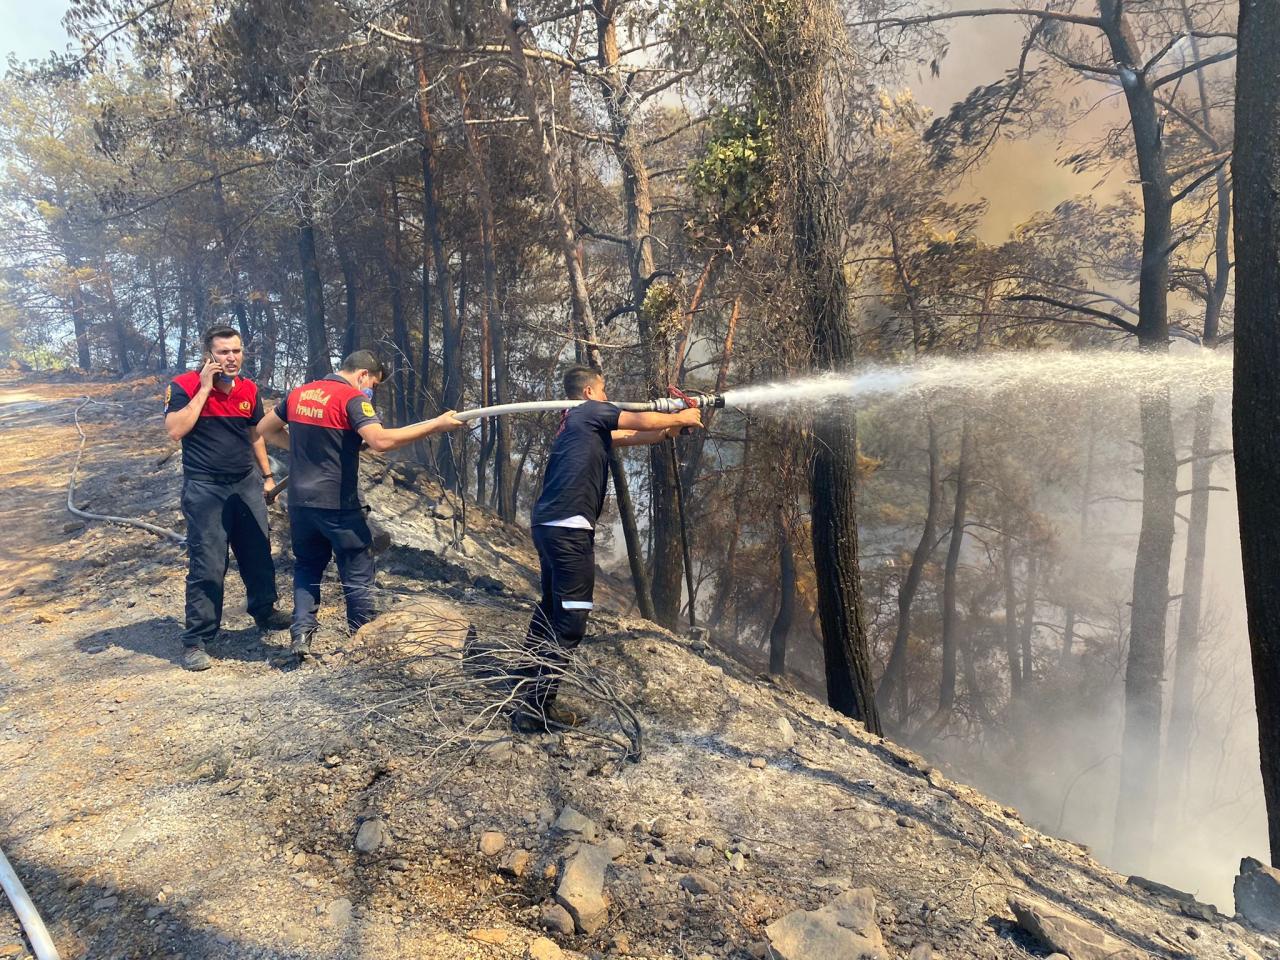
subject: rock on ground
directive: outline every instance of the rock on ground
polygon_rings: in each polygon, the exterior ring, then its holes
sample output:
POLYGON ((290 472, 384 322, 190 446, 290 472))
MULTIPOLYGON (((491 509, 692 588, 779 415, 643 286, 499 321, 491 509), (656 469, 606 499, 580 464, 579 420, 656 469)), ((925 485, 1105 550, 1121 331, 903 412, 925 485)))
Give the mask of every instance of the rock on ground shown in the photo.
POLYGON ((766 926, 766 932, 772 952, 780 960, 831 960, 838 957, 842 960, 889 960, 881 932, 877 926, 874 893, 868 888, 860 888, 843 894, 818 910, 793 912, 766 926))
POLYGON ((556 893, 556 899, 571 915, 579 932, 594 933, 608 920, 608 901, 604 892, 605 872, 612 861, 607 848, 584 844, 566 863, 556 893))
POLYGON ((1058 911, 1041 902, 1012 895, 1008 901, 1019 926, 1053 952, 1065 954, 1073 960, 1141 960, 1143 954, 1097 927, 1078 918, 1058 911))
POLYGON ((554 825, 557 830, 564 833, 575 834, 590 842, 594 841, 599 833, 597 825, 591 820, 571 806, 566 806, 561 812, 554 825))
POLYGON ((362 853, 373 853, 385 844, 388 838, 388 833, 385 822, 379 816, 365 820, 359 827, 355 841, 355 849, 362 853))
POLYGON ((1255 859, 1246 857, 1241 862, 1240 872, 1234 883, 1234 889, 1237 913, 1256 928, 1266 932, 1280 932, 1280 871, 1266 865, 1255 859))
POLYGON ((529 945, 526 952, 526 960, 561 960, 564 956, 563 951, 552 941, 544 937, 540 937, 533 940, 529 945))

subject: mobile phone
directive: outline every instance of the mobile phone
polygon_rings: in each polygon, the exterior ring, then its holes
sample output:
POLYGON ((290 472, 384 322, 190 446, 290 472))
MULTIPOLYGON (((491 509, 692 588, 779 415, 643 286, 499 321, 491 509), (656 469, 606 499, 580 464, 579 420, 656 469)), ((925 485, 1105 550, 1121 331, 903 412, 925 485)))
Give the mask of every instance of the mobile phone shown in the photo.
MULTIPOLYGON (((222 382, 231 382, 235 379, 224 372, 219 363, 219 370, 214 374, 215 381, 222 382)), ((217 362, 212 353, 205 353, 205 363, 217 362)))

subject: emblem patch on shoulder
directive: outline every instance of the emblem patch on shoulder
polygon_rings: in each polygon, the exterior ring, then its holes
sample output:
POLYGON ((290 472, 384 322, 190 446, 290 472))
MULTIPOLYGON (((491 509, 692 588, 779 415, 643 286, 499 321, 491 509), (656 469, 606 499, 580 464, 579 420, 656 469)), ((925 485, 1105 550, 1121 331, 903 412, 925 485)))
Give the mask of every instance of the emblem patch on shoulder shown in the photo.
POLYGON ((239 408, 241 412, 246 413, 250 412, 252 405, 250 401, 244 400, 239 403, 239 408))
POLYGON ((361 406, 362 413, 366 416, 371 417, 376 416, 375 410, 373 404, 368 401, 363 401, 361 406))
POLYGON ((166 411, 171 401, 172 391, 172 384, 169 384, 166 388, 164 399, 164 404, 166 411))

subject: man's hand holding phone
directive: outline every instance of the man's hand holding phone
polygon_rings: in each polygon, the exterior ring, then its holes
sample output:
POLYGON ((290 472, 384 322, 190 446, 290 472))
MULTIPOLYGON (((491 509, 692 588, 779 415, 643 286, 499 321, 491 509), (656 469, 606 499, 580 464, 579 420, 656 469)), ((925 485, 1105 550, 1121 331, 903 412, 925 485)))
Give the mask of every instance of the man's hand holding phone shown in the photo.
POLYGON ((201 389, 207 392, 212 390, 215 376, 222 371, 222 365, 209 354, 205 354, 205 362, 200 373, 200 383, 201 389))

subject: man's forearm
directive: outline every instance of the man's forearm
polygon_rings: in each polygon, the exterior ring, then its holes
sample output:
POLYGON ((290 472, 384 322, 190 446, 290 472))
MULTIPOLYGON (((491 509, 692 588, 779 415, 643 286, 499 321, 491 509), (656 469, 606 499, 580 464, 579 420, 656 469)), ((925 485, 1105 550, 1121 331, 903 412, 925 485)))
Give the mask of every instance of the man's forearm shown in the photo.
POLYGON ((264 446, 270 444, 286 449, 289 445, 289 436, 286 428, 283 425, 271 430, 266 430, 258 429, 257 434, 258 439, 263 442, 264 446))
POLYGON ((384 432, 384 437, 391 441, 391 446, 386 449, 397 449, 442 431, 440 425, 434 420, 426 420, 416 423, 394 428, 387 428, 384 432))
POLYGON ((271 473, 271 469, 264 439, 258 436, 252 443, 252 447, 255 460, 264 478, 271 473))
POLYGON ((198 420, 208 398, 208 391, 201 389, 192 397, 187 406, 180 410, 166 415, 166 429, 173 440, 179 440, 187 435, 194 427, 198 420))
POLYGON ((643 432, 658 431, 664 431, 669 428, 683 425, 678 414, 651 412, 639 412, 625 411, 620 417, 620 428, 627 431, 643 432))
POLYGON ((612 436, 612 446, 619 447, 646 445, 650 445, 660 442, 670 436, 669 430, 624 430, 614 432, 612 436))

